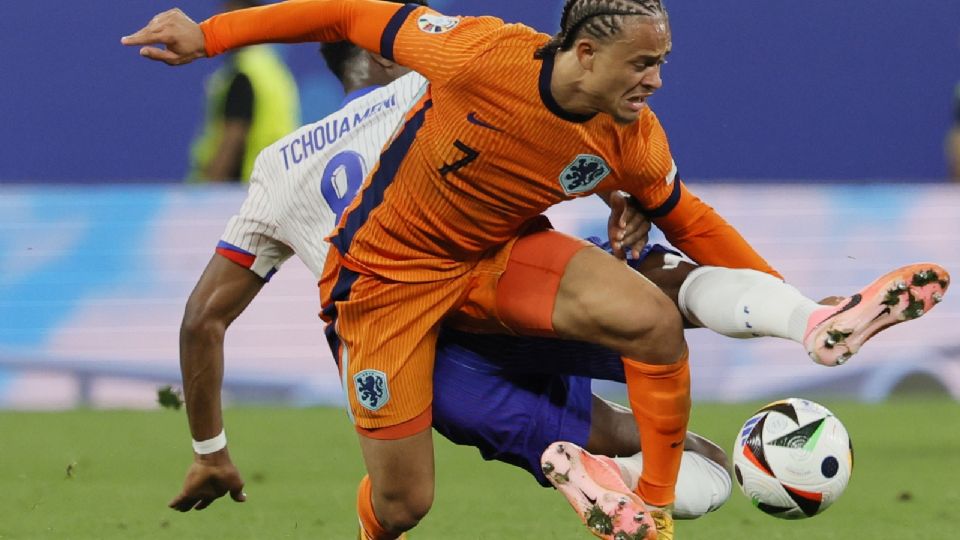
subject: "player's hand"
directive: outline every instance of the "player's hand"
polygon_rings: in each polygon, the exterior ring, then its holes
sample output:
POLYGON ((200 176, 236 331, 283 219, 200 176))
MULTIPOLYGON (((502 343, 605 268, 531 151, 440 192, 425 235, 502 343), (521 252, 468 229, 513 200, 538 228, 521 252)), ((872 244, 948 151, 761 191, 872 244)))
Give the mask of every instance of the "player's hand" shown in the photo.
POLYGON ((206 56, 205 44, 203 32, 198 25, 179 9, 172 9, 157 15, 144 27, 135 33, 121 38, 121 44, 129 46, 142 46, 140 50, 141 55, 152 60, 164 62, 169 65, 181 65, 206 56), (161 45, 166 48, 158 47, 154 45, 161 45))
POLYGON ((608 221, 608 235, 614 256, 620 259, 625 259, 629 250, 634 259, 639 257, 641 251, 647 243, 651 225, 636 204, 633 197, 623 191, 613 191, 610 196, 608 201, 611 211, 608 221))
POLYGON ((195 460, 188 470, 182 492, 167 505, 171 508, 183 512, 191 510, 202 510, 211 504, 217 499, 228 493, 235 502, 243 502, 247 499, 243 489, 244 483, 237 468, 232 464, 227 449, 212 454, 202 455, 195 455, 195 460))

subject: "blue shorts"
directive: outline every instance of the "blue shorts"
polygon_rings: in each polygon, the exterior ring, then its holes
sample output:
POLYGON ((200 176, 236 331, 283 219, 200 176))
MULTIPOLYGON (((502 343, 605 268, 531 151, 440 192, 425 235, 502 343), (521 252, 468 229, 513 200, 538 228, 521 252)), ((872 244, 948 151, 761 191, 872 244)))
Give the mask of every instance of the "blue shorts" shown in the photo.
MULTIPOLYGON (((476 335, 445 329, 439 337, 434 371, 433 427, 446 438, 457 444, 477 447, 484 459, 501 461, 518 466, 533 474, 542 485, 549 486, 540 469, 540 456, 550 443, 563 439, 585 447, 589 436, 592 407, 591 377, 558 372, 557 354, 567 354, 571 348, 559 340, 521 338, 509 336, 476 335)), ((623 379, 622 364, 618 354, 604 349, 604 373, 619 371, 619 380, 623 379)), ((580 357, 579 368, 584 371, 585 360, 599 357, 580 357)))
MULTIPOLYGON (((562 439, 585 447, 589 437, 592 408, 591 379, 625 382, 625 378, 620 353, 593 344, 557 339, 469 333, 445 328, 438 341, 434 372, 433 427, 446 438, 457 444, 477 447, 484 459, 504 461, 527 470, 544 486, 550 486, 540 469, 540 456, 549 444, 562 439)), ((630 262, 634 267, 651 252, 673 252, 658 245, 645 247, 639 259, 630 262)))

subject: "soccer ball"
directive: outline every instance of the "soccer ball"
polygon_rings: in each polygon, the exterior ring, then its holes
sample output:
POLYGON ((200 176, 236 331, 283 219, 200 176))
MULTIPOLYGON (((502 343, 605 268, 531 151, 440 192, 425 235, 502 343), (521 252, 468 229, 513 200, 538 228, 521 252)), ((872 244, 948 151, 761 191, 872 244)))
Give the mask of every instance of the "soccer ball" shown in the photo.
POLYGON ((826 408, 809 400, 791 398, 767 404, 746 421, 737 437, 734 450, 735 476, 742 490, 761 511, 776 517, 786 519, 800 519, 814 516, 822 512, 837 500, 847 486, 853 467, 853 449, 847 431, 838 419, 826 408))

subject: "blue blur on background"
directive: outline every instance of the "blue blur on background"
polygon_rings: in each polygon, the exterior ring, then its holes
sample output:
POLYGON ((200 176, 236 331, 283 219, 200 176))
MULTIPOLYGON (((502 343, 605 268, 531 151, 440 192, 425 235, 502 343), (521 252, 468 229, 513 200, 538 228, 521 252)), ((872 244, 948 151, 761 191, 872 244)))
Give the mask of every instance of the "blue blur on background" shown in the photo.
MULTIPOLYGON (((960 76, 960 1, 932 0, 909 3, 891 0, 737 0, 676 0, 668 3, 674 34, 674 51, 664 73, 666 87, 652 102, 666 127, 683 174, 687 179, 788 180, 817 181, 934 180, 946 177, 942 140, 950 124, 952 91, 960 76)), ((185 175, 188 146, 202 115, 202 80, 219 62, 204 61, 176 69, 145 61, 119 44, 120 37, 141 27, 153 14, 177 4, 198 21, 215 13, 220 4, 213 0, 91 0, 84 2, 35 0, 5 3, 0 25, 0 182, 82 182, 177 181, 185 175)), ((305 123, 320 118, 338 106, 342 90, 326 72, 314 44, 283 47, 300 83, 305 123)), ((449 14, 492 14, 552 33, 558 24, 562 1, 433 0, 434 7, 449 14)))

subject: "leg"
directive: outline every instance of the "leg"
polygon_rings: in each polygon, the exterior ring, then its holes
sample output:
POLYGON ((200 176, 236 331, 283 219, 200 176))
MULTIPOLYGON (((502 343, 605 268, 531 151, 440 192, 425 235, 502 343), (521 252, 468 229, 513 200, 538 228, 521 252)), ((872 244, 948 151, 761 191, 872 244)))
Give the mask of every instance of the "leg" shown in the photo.
POLYGON ((667 297, 652 284, 599 249, 586 248, 579 251, 568 263, 561 280, 553 315, 553 326, 561 337, 591 341, 615 349, 623 355, 629 399, 640 434, 648 450, 644 453, 645 467, 637 491, 646 503, 665 507, 673 502, 689 411, 689 374, 680 315, 667 297), (595 290, 598 275, 603 276, 603 284, 595 290))
MULTIPOLYGON (((647 364, 666 365, 676 363, 685 352, 681 318, 675 306, 655 285, 598 248, 585 247, 575 253, 564 269, 553 307, 552 326, 558 337, 591 342, 617 351, 629 358, 641 359, 647 364)), ((504 280, 511 277, 505 273, 504 280)))
MULTIPOLYGON (((460 343, 460 338, 498 338, 507 336, 478 336, 445 330, 439 339, 434 372, 433 426, 442 435, 456 444, 476 447, 484 459, 501 461, 527 470, 542 486, 550 486, 540 467, 540 457, 548 444, 557 440, 570 441, 581 446, 586 445, 591 427, 591 403, 590 380, 583 377, 550 374, 545 372, 521 373, 509 371, 509 360, 523 355, 514 348, 501 350, 499 355, 492 350, 489 355, 481 354, 460 343)), ((563 342, 552 340, 555 349, 563 348, 563 342)), ((528 338, 508 337, 520 341, 528 338)))
POLYGON ((360 443, 369 476, 361 482, 358 498, 358 508, 362 537, 377 540, 389 540, 414 527, 428 511, 433 501, 434 469, 431 424, 433 387, 432 376, 439 321, 445 313, 454 308, 465 286, 461 282, 400 283, 383 281, 374 276, 358 274, 339 264, 337 252, 332 249, 320 285, 324 316, 334 331, 328 337, 338 361, 348 401, 350 415, 360 436, 360 443))
MULTIPOLYGON (((608 401, 592 394, 591 418, 589 436, 584 448, 594 454, 609 456, 628 456, 640 452, 641 446, 640 436, 633 419, 633 415, 630 409, 608 401)), ((556 440, 568 440, 563 437, 556 440)))
MULTIPOLYGON (((573 443, 562 441, 549 444, 542 457, 542 468, 554 485, 566 498, 579 515, 602 517, 599 511, 615 519, 621 514, 596 503, 607 494, 620 495, 635 487, 642 472, 642 453, 620 459, 593 454, 573 443)), ((728 470, 699 452, 684 450, 676 490, 676 499, 672 509, 672 517, 676 519, 696 519, 716 510, 728 500, 732 490, 732 481, 728 470)), ((692 438, 708 445, 713 444, 703 438, 692 438)))
POLYGON ((940 266, 930 263, 910 265, 895 270, 879 278, 858 293, 848 298, 837 297, 817 303, 777 277, 752 270, 714 267, 696 267, 685 262, 675 262, 671 253, 653 252, 634 267, 652 281, 680 307, 687 327, 705 327, 729 337, 746 338, 769 336, 790 339, 804 345, 813 360, 824 365, 840 365, 858 351, 861 345, 878 332, 897 323, 920 317, 941 301, 949 283, 949 274, 940 266))
POLYGON ((833 297, 817 303, 777 277, 753 270, 715 267, 696 267, 655 245, 646 248, 640 260, 629 264, 653 282, 680 307, 686 327, 704 327, 729 337, 746 338, 769 336, 790 339, 804 345, 813 361, 826 365, 844 364, 872 336, 890 326, 920 317, 941 301, 949 283, 949 274, 938 264, 924 263, 905 266, 888 273, 849 298, 833 297))
MULTIPOLYGON (((538 337, 483 333, 474 333, 477 325, 471 321, 465 325, 468 331, 458 329, 455 321, 448 319, 441 335, 441 350, 438 354, 438 361, 445 356, 444 351, 448 351, 453 363, 462 362, 473 365, 486 373, 500 373, 507 378, 521 375, 542 376, 565 375, 620 382, 625 382, 623 363, 618 353, 611 349, 583 341, 561 340, 551 337, 538 337)), ((655 245, 645 249, 639 261, 631 261, 631 266, 650 280, 676 305, 680 289, 689 274, 697 267, 659 246, 655 245)))
MULTIPOLYGON (((587 341, 616 350, 622 354, 631 407, 647 451, 642 455, 646 463, 637 492, 645 502, 660 508, 672 504, 683 450, 682 446, 689 414, 689 375, 681 316, 670 300, 646 279, 598 248, 580 243, 553 230, 526 235, 517 242, 497 287, 497 308, 502 324, 520 333, 553 334, 563 338, 587 341)), ((545 466, 556 472, 547 476, 555 480, 566 478, 562 468, 573 475, 581 463, 575 459, 556 468, 546 461, 545 466)), ((651 515, 664 518, 657 527, 664 536, 672 534, 672 521, 662 510, 654 510, 651 515)), ((604 499, 620 510, 614 520, 619 520, 630 506, 628 499, 620 499, 619 507, 614 501, 604 499)), ((592 490, 596 496, 613 493, 608 483, 602 483, 592 490)), ((568 455, 560 448, 558 460, 568 455)), ((606 513, 609 508, 600 504, 601 513, 606 513)))
POLYGON ((358 503, 364 528, 369 538, 376 540, 395 538, 405 531, 413 528, 428 512, 434 499, 434 462, 432 432, 429 428, 411 436, 394 440, 380 440, 360 435, 360 445, 368 473, 368 488, 362 482, 358 503))
POLYGON ((838 365, 844 363, 871 337, 882 330, 897 323, 918 318, 941 301, 949 283, 949 275, 943 268, 930 262, 902 267, 879 278, 856 294, 840 301, 837 306, 822 306, 774 276, 751 270, 702 267, 690 273, 679 294, 679 305, 685 316, 694 323, 731 337, 742 338, 769 336, 790 339, 804 345, 812 360, 825 365, 838 365))
MULTIPOLYGON (((683 259, 682 254, 670 248, 660 244, 647 244, 640 252, 636 258, 627 259, 626 263, 656 285, 675 305, 679 305, 678 299, 680 290, 691 271, 696 269, 697 265, 683 259)), ((591 237, 589 241, 609 253, 614 253, 608 242, 601 242, 597 237, 591 237)), ((698 327, 685 320, 685 326, 689 328, 698 327)))
MULTIPOLYGON (((641 469, 640 438, 630 409, 591 394, 589 379, 578 375, 607 374, 615 364, 622 382, 622 361, 612 351, 575 342, 551 339, 493 335, 477 335, 445 328, 439 339, 434 374, 434 387, 442 390, 434 396, 433 423, 435 430, 454 443, 477 447, 484 459, 501 461, 525 469, 543 485, 550 485, 540 469, 540 458, 547 446, 556 441, 568 441, 597 455, 628 456, 616 460, 627 485, 635 489, 641 469), (576 376, 566 372, 567 367, 575 368, 576 376)), ((727 456, 718 446, 696 434, 687 432, 678 480, 676 508, 678 517, 693 518, 719 507, 729 495, 730 482, 727 456)))
MULTIPOLYGON (((732 482, 729 472, 730 464, 727 456, 721 448, 704 437, 688 431, 686 435, 677 484, 674 517, 678 519, 695 519, 715 510, 724 504, 731 494, 732 482)), ((609 463, 618 469, 628 487, 635 489, 643 468, 640 440, 630 410, 620 405, 605 400, 594 395, 589 441, 585 449, 593 454, 615 457, 609 463)), ((571 439, 559 438, 565 441, 571 439)))

